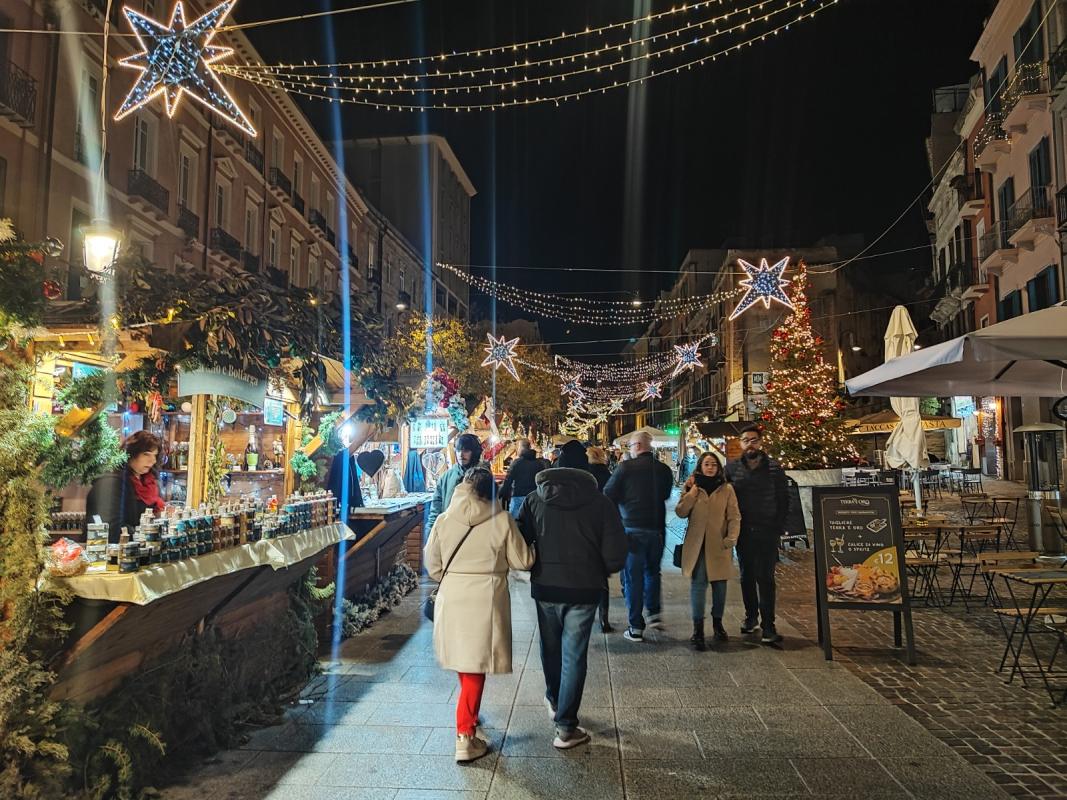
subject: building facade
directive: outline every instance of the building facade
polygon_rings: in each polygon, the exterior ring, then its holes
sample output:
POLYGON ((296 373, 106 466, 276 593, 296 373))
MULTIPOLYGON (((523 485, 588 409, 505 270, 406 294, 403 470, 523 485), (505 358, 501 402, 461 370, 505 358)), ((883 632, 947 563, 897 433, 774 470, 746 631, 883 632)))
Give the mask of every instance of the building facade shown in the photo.
MULTIPOLYGON (((283 272, 288 284, 328 292, 340 289, 342 270, 348 270, 351 293, 376 292, 394 305, 410 274, 409 293, 422 291, 420 270, 382 267, 405 259, 418 263, 416 251, 350 183, 326 146, 289 94, 226 77, 222 81, 258 132, 252 137, 186 98, 169 119, 159 97, 118 122, 112 116, 140 73, 118 65, 118 60, 135 52, 136 40, 128 36, 110 36, 105 85, 101 36, 5 35, 0 50, 7 79, 0 82, 0 210, 28 240, 54 235, 68 246, 53 265, 66 274, 66 298, 75 300, 92 287, 82 266, 81 228, 100 217, 122 232, 123 246, 135 248, 161 269, 218 273, 239 269, 255 273, 272 266, 283 272), (101 136, 101 99, 105 110, 106 138, 101 136)), ((69 0, 60 4, 33 0, 0 0, 0 25, 11 28, 102 31, 105 4, 98 0, 69 0)), ((260 58, 241 31, 225 31, 214 42, 235 48, 234 59, 254 63, 260 58)), ((132 7, 156 18, 170 13, 170 7, 151 0, 133 0, 132 7)), ((112 8, 112 31, 126 33, 129 27, 117 2, 112 8)), ((204 3, 186 3, 187 19, 204 12, 204 3)))
POLYGON ((435 265, 446 262, 466 271, 470 261, 470 200, 477 192, 455 154, 444 138, 437 134, 352 140, 345 143, 346 169, 368 199, 395 223, 401 234, 417 248, 424 258, 424 272, 434 280, 427 297, 417 291, 412 293, 418 308, 431 308, 435 314, 469 319, 469 284, 460 277, 435 265))

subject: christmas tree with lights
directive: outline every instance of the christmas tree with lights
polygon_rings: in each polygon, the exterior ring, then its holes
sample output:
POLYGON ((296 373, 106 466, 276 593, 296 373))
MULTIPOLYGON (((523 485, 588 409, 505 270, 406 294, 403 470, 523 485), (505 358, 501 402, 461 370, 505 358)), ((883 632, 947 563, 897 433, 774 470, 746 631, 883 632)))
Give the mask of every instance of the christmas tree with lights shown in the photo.
POLYGON ((822 351, 823 339, 812 331, 811 313, 806 294, 808 279, 805 265, 801 262, 790 289, 793 312, 771 335, 771 373, 767 387, 767 403, 760 417, 766 425, 767 449, 786 469, 823 469, 840 467, 856 457, 856 452, 846 435, 842 413, 844 404, 839 395, 834 365, 826 360, 822 351))

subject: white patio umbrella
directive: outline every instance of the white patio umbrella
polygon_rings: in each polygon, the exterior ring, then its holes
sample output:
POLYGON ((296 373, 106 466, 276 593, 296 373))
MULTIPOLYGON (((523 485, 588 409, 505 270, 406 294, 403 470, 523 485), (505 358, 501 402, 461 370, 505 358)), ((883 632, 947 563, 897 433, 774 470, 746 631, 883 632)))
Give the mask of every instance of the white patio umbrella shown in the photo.
MULTIPOLYGON (((890 400, 893 409, 901 419, 890 435, 886 445, 885 455, 886 463, 892 468, 910 467, 914 470, 913 481, 916 507, 921 510, 921 484, 918 470, 928 466, 929 462, 918 398, 892 396, 890 400)), ((905 306, 897 306, 893 311, 884 338, 886 364, 911 353, 917 337, 917 332, 905 306)))

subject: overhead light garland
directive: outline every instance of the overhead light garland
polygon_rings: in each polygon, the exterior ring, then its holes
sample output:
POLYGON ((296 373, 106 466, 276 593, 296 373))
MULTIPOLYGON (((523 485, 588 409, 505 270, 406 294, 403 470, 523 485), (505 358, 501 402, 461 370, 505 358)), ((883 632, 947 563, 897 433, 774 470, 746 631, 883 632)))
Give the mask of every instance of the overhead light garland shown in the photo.
POLYGON ((493 298, 533 314, 580 324, 615 326, 647 323, 691 314, 739 295, 744 289, 735 289, 684 298, 670 298, 637 306, 628 300, 600 300, 582 297, 574 297, 519 288, 509 284, 473 275, 450 264, 438 263, 439 267, 459 277, 473 287, 493 298))
POLYGON ((140 70, 141 74, 114 117, 119 121, 162 94, 168 117, 173 117, 183 95, 188 95, 248 134, 256 136, 256 130, 222 84, 211 65, 233 53, 232 48, 210 45, 211 41, 235 4, 235 0, 225 0, 191 23, 186 24, 183 6, 180 0, 173 7, 169 25, 164 25, 126 6, 123 10, 143 51, 120 60, 121 65, 140 70))
POLYGON ((503 366, 516 381, 520 380, 515 364, 516 355, 515 349, 521 339, 517 337, 507 341, 503 335, 496 339, 491 333, 487 333, 489 344, 485 349, 488 355, 480 366, 492 366, 494 371, 503 366))
MULTIPOLYGON (((582 88, 555 93, 540 94, 489 101, 402 103, 374 99, 389 96, 385 86, 364 87, 356 86, 350 96, 343 96, 345 88, 343 81, 332 82, 325 89, 323 85, 312 86, 312 81, 305 82, 277 79, 270 76, 244 72, 236 77, 270 88, 282 90, 295 95, 338 103, 351 103, 388 111, 424 111, 435 109, 459 112, 501 109, 547 103, 560 104, 588 96, 647 82, 654 78, 687 70, 729 55, 788 30, 792 24, 814 18, 816 14, 835 4, 839 0, 792 0, 783 10, 798 9, 800 13, 794 18, 751 37, 728 45, 705 55, 660 68, 653 68, 641 77, 625 79, 618 78, 598 83, 594 77, 611 71, 605 64, 598 70, 594 68, 588 72, 593 84, 582 88)), ((659 59, 685 52, 689 48, 710 43, 713 37, 705 34, 672 46, 634 56, 631 60, 659 59)), ((502 82, 492 89, 453 87, 435 87, 440 92, 475 97, 485 91, 506 91, 519 85, 516 81, 502 82)), ((528 81, 522 85, 533 85, 535 93, 542 84, 566 81, 566 75, 554 75, 528 81)), ((754 21, 766 21, 774 14, 768 13, 754 21)), ((746 30, 751 23, 736 26, 736 30, 746 30)), ((419 93, 419 89, 401 89, 408 93, 419 93)), ((618 49, 613 47, 601 52, 618 49)))
POLYGON ((747 273, 747 277, 739 281, 740 285, 746 288, 746 293, 729 317, 732 321, 758 302, 762 302, 765 309, 769 309, 772 301, 777 302, 792 310, 793 304, 783 289, 791 284, 783 275, 790 259, 785 257, 770 267, 766 258, 761 259, 759 268, 743 259, 738 259, 738 264, 747 273))

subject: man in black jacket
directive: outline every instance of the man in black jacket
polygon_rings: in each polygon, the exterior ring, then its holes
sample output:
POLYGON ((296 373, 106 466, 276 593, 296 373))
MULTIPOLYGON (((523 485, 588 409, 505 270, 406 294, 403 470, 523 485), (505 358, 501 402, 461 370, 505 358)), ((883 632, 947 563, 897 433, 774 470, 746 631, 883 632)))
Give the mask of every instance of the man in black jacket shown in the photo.
POLYGON ((762 627, 762 643, 779 643, 782 638, 775 629, 775 568, 778 558, 779 540, 784 530, 788 507, 788 492, 785 474, 780 465, 761 449, 762 441, 760 429, 753 424, 744 428, 740 433, 741 457, 727 466, 727 475, 733 486, 741 513, 741 532, 737 546, 742 593, 746 614, 740 633, 748 634, 762 627))
MULTIPOLYGON (((609 575, 619 570, 626 561, 627 541, 619 515, 613 504, 599 491, 592 475, 584 469, 563 466, 542 471, 535 478, 537 489, 525 498, 517 521, 525 539, 536 547, 537 559, 531 573, 532 595, 536 602, 541 645, 541 657, 546 683, 546 700, 556 726, 555 748, 565 750, 590 740, 588 735, 579 725, 578 714, 585 683, 589 640, 601 591, 609 575)), ((562 455, 559 461, 566 465, 569 461, 562 455)))
POLYGON ((629 551, 623 577, 623 585, 629 612, 629 623, 623 637, 631 641, 642 641, 646 621, 642 612, 646 606, 649 612, 648 625, 654 628, 661 627, 661 563, 664 550, 666 515, 665 504, 673 490, 673 474, 671 469, 657 459, 652 451, 652 438, 646 431, 634 433, 629 443, 632 458, 619 464, 604 488, 604 494, 618 506, 628 540, 629 551))
POLYGON ((518 439, 517 444, 518 454, 512 462, 500 489, 500 496, 508 505, 509 511, 513 517, 517 518, 525 496, 535 490, 535 476, 546 468, 543 462, 539 459, 529 439, 518 439))

